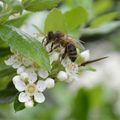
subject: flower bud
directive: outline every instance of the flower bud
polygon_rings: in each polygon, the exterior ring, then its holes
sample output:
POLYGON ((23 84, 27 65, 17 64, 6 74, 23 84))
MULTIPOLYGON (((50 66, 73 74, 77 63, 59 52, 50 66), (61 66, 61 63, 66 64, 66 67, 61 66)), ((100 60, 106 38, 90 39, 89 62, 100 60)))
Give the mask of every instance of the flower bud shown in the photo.
POLYGON ((62 71, 60 71, 57 76, 57 78, 61 81, 67 80, 68 76, 66 72, 62 71))
POLYGON ((47 88, 53 88, 55 85, 55 83, 53 79, 49 78, 47 78, 45 82, 47 88))

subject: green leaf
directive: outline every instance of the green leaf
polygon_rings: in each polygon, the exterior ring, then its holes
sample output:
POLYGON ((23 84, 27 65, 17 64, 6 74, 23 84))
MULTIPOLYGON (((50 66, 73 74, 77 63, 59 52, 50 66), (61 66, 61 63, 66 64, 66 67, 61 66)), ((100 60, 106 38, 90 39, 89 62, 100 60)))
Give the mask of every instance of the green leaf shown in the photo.
POLYGON ((2 69, 0 72, 0 80, 4 77, 8 75, 16 73, 15 72, 15 70, 11 68, 5 68, 7 69, 2 69))
POLYGON ((52 10, 51 11, 48 15, 45 21, 45 25, 44 29, 45 33, 46 33, 50 31, 57 31, 66 32, 66 27, 64 17, 60 10, 59 10, 56 8, 52 10))
POLYGON ((94 13, 97 14, 95 15, 104 13, 109 10, 113 7, 113 4, 114 6, 113 0, 99 0, 95 2, 94 2, 93 7, 94 13))
POLYGON ((8 43, 10 47, 11 48, 24 56, 29 59, 41 66, 42 68, 47 70, 50 71, 50 67, 49 58, 48 54, 45 49, 40 42, 26 34, 20 31, 14 27, 8 26, 2 26, 1 24, 0 29, 0 38, 4 41, 8 43))
POLYGON ((56 77, 59 71, 64 71, 65 70, 63 66, 60 61, 54 61, 52 64, 52 68, 50 76, 52 77, 56 77))
POLYGON ((23 3, 25 9, 31 11, 36 12, 34 11, 39 11, 44 10, 51 9, 57 6, 58 4, 58 2, 59 4, 61 0, 30 0, 32 1, 28 0, 22 0, 22 4, 23 3))
POLYGON ((21 16, 18 18, 7 21, 6 24, 8 24, 19 28, 20 27, 24 24, 25 24, 25 23, 29 17, 30 15, 31 14, 26 14, 22 16, 21 16))
POLYGON ((92 20, 91 27, 97 27, 101 25, 109 22, 113 20, 119 15, 118 12, 113 12, 99 17, 97 18, 93 21, 92 20))
POLYGON ((79 90, 77 96, 75 98, 72 111, 72 118, 73 116, 75 120, 88 120, 89 105, 89 94, 87 90, 82 88, 82 89, 79 90))
POLYGON ((9 55, 11 53, 9 48, 0 47, 0 57, 3 57, 9 55))
POLYGON ((21 12, 23 8, 23 7, 20 1, 18 0, 4 0, 4 3, 5 1, 8 5, 8 8, 9 6, 12 10, 12 12, 21 12))
POLYGON ((86 10, 82 7, 79 6, 79 7, 74 8, 71 10, 65 13, 64 14, 65 19, 67 23, 67 30, 69 31, 73 30, 86 22, 88 18, 88 14, 86 10))
POLYGON ((17 91, 14 86, 12 82, 10 82, 7 87, 7 88, 1 91, 0 92, 0 104, 9 103, 10 103, 14 100, 17 93, 17 91))
POLYGON ((14 108, 15 112, 17 112, 24 109, 25 108, 24 104, 18 101, 18 98, 19 94, 17 94, 14 101, 14 108))

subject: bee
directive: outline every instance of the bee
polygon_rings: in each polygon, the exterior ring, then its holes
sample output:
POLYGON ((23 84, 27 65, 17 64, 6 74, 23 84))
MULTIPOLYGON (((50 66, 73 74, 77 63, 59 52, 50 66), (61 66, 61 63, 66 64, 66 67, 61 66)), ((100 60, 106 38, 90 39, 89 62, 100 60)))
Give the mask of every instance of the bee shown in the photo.
MULTIPOLYGON (((81 49, 83 50, 84 48, 82 44, 78 41, 70 36, 67 35, 61 32, 54 32, 50 31, 46 37, 46 41, 45 46, 49 44, 49 43, 53 43, 51 44, 51 48, 49 52, 51 52, 55 49, 61 46, 66 49, 64 51, 64 52, 62 56, 62 58, 63 60, 66 56, 67 55, 72 62, 76 62, 74 61, 76 60, 78 55, 77 54, 77 49, 78 47, 81 51, 81 49)), ((44 40, 43 41, 44 43, 44 40)))

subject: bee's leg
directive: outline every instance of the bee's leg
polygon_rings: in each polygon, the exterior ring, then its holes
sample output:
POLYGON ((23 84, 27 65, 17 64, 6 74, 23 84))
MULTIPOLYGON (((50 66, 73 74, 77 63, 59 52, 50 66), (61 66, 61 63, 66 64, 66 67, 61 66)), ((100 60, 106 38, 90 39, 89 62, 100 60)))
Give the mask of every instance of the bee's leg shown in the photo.
MULTIPOLYGON (((51 52, 57 48, 61 46, 59 44, 57 45, 48 52, 51 52)), ((54 43, 53 44, 54 46, 54 43)))
POLYGON ((45 41, 46 37, 44 37, 42 41, 42 45, 45 41))
POLYGON ((61 58, 61 61, 64 59, 67 53, 67 47, 65 47, 65 50, 61 58))

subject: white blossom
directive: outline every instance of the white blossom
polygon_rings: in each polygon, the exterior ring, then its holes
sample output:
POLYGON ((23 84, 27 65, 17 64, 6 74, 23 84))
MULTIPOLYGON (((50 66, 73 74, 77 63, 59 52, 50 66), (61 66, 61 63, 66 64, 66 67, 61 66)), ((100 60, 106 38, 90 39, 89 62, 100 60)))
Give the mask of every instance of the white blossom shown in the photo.
POLYGON ((85 60, 83 61, 88 61, 90 58, 90 51, 88 50, 86 50, 82 52, 81 51, 80 56, 85 60))
POLYGON ((60 81, 64 81, 68 79, 68 74, 64 71, 60 71, 57 76, 57 77, 60 81))
POLYGON ((39 102, 37 103, 41 103, 44 102, 45 98, 42 92, 46 89, 46 86, 45 81, 42 81, 30 80, 29 75, 28 77, 26 72, 26 75, 24 72, 24 75, 18 75, 13 78, 13 82, 16 88, 20 93, 18 99, 19 101, 25 103, 25 106, 27 106, 34 96, 34 101, 39 102), (28 80, 26 83, 26 79, 28 80))
POLYGON ((48 77, 45 81, 46 87, 49 88, 53 88, 55 85, 55 83, 53 79, 49 78, 48 77))

